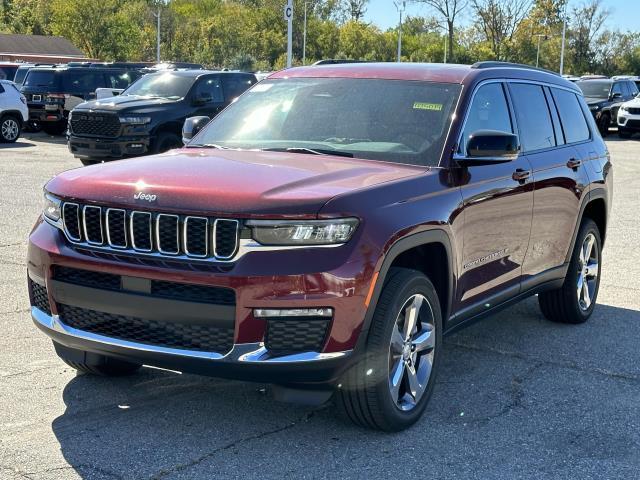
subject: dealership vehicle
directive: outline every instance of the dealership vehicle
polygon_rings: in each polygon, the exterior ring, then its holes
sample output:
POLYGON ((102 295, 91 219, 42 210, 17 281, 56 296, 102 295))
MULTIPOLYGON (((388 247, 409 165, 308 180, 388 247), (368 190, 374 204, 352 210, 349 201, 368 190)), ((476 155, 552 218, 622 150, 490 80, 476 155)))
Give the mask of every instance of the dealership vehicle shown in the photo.
POLYGON ((633 100, 623 103, 618 110, 617 122, 618 128, 618 133, 621 138, 630 138, 635 133, 640 133, 640 95, 637 95, 633 100))
POLYGON ((609 128, 617 125, 617 118, 618 110, 621 104, 635 97, 638 93, 638 88, 632 80, 626 79, 619 80, 601 79, 589 79, 576 82, 576 84, 582 91, 592 114, 595 119, 602 136, 606 136, 609 132, 609 128))
POLYGON ((159 153, 182 145, 181 136, 182 125, 187 117, 197 115, 214 116, 257 81, 253 74, 199 70, 165 71, 146 75, 119 95, 80 104, 72 112, 69 130, 68 145, 71 152, 85 164, 151 153, 159 153))
POLYGON ((19 91, 13 82, 6 80, 0 80, 0 142, 5 143, 10 143, 14 142, 19 138, 22 127, 28 119, 28 110, 25 97, 19 91))
MULTIPOLYGON (((357 424, 384 430, 405 429, 421 416, 431 394, 443 354, 442 336, 516 301, 537 293, 544 316, 556 322, 583 323, 592 315, 598 294, 603 245, 612 195, 610 156, 579 89, 556 74, 500 62, 483 62, 471 66, 432 64, 345 64, 286 69, 257 84, 202 128, 183 149, 131 161, 99 165, 62 173, 46 184, 44 211, 30 235, 28 255, 29 290, 34 323, 52 339, 58 356, 79 371, 107 375, 132 374, 143 364, 187 372, 272 383, 277 398, 312 403, 326 401, 333 393, 341 410, 357 424)), ((198 122, 187 121, 183 133, 189 138, 198 122)))
POLYGON ((6 62, 0 62, 0 80, 6 80, 13 81, 16 73, 18 69, 21 64, 20 63, 6 62))
POLYGON ((94 98, 96 89, 101 87, 116 88, 125 88, 143 74, 138 70, 127 68, 95 67, 68 67, 34 67, 29 70, 24 80, 21 90, 26 97, 28 103, 30 120, 39 123, 45 132, 54 135, 61 134, 66 130, 69 112, 78 104, 94 98))

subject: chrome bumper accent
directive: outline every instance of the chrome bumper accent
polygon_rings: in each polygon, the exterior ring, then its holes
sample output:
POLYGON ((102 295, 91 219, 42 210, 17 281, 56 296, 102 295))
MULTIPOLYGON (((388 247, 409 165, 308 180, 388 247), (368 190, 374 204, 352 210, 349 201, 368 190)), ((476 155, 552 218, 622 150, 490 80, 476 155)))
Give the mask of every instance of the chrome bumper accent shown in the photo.
POLYGON ((329 360, 348 356, 353 350, 326 353, 316 352, 303 352, 289 355, 277 356, 272 355, 261 343, 253 343, 235 344, 229 352, 225 354, 213 352, 196 351, 149 345, 104 336, 76 329, 64 324, 58 315, 49 315, 36 307, 31 306, 31 315, 35 323, 46 329, 71 337, 100 344, 113 346, 136 351, 141 351, 181 357, 185 357, 223 362, 234 362, 246 364, 277 363, 302 363, 329 360))

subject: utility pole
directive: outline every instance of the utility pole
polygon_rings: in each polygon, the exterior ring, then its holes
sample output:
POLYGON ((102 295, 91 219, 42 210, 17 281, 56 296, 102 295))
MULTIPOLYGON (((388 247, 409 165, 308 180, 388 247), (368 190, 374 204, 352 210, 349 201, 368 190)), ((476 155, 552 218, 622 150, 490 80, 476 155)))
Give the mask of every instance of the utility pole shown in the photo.
POLYGON ((404 0, 400 3, 399 1, 394 1, 394 4, 398 10, 399 14, 398 36, 397 57, 397 62, 401 62, 402 34, 402 15, 406 5, 406 3, 404 0))
POLYGON ((305 65, 306 63, 306 47, 307 25, 307 6, 308 2, 304 2, 304 18, 303 39, 303 47, 302 64, 305 65))
POLYGON ((444 54, 443 63, 447 64, 447 51, 448 45, 446 33, 445 32, 444 41, 444 54))
POLYGON ((561 45, 560 64, 559 71, 560 75, 563 75, 564 65, 565 44, 566 32, 566 25, 567 21, 566 12, 566 3, 565 6, 563 14, 563 19, 562 38, 561 45))
POLYGON ((544 34, 534 34, 536 35, 533 35, 538 37, 537 48, 536 63, 536 67, 539 67, 539 61, 540 51, 541 41, 542 39, 546 40, 548 39, 548 35, 544 34))
POLYGON ((293 0, 288 0, 288 2, 284 9, 284 18, 287 22, 287 68, 291 68, 292 64, 292 31, 293 9, 293 0))
POLYGON ((157 21, 157 52, 156 57, 157 63, 161 63, 160 56, 160 38, 161 16, 161 7, 159 2, 157 8, 157 13, 153 13, 154 17, 156 17, 157 21))

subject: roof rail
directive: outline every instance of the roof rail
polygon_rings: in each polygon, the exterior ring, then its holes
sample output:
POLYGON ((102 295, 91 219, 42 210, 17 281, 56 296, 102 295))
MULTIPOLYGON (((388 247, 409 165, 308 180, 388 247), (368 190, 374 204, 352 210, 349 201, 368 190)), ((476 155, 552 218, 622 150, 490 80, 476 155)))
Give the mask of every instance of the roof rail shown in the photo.
POLYGON ((471 68, 479 69, 492 68, 519 68, 533 70, 542 72, 552 74, 556 76, 560 76, 560 74, 556 72, 542 68, 532 66, 524 64, 514 63, 510 62, 494 61, 482 61, 472 64, 471 68))

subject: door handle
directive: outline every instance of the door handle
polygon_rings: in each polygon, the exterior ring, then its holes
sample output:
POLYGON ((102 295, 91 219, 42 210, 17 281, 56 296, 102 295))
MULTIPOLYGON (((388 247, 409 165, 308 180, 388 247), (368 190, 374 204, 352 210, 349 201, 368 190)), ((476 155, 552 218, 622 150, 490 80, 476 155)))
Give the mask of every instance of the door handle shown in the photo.
POLYGON ((572 169, 575 170, 581 165, 581 161, 580 159, 572 158, 570 159, 569 159, 566 165, 567 165, 567 167, 572 169))
POLYGON ((532 171, 519 168, 513 172, 512 176, 513 180, 523 183, 531 176, 531 172, 532 171))

